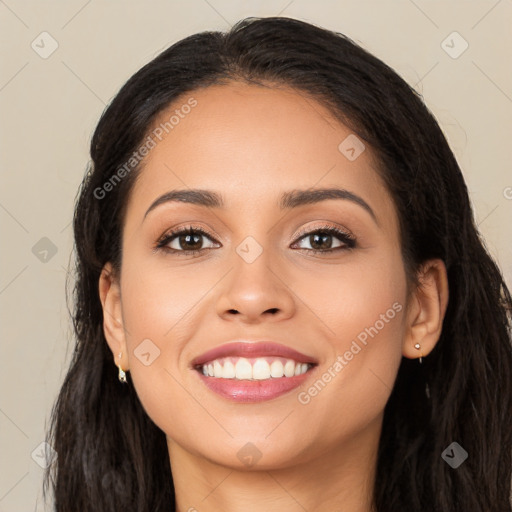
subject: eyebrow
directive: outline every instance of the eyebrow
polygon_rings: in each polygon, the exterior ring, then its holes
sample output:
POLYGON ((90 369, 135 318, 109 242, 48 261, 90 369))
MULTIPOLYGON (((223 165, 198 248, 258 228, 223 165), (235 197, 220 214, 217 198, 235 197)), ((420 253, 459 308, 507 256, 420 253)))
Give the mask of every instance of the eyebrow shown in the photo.
MULTIPOLYGON (((369 204, 359 196, 347 190, 338 188, 323 188, 320 189, 293 190, 283 193, 279 201, 279 206, 281 210, 290 209, 327 200, 337 199, 350 201, 362 207, 370 214, 374 221, 378 224, 376 216, 369 204)), ((144 220, 149 213, 160 205, 171 202, 182 202, 212 208, 223 208, 225 204, 221 195, 213 191, 197 189, 188 189, 186 190, 175 190, 167 192, 156 199, 147 210, 144 216, 144 220)))

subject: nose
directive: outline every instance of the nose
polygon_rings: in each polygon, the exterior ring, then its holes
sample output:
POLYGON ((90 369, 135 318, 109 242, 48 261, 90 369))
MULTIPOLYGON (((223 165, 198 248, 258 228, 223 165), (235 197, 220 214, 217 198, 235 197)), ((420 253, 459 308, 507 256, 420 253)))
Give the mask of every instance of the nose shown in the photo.
POLYGON ((286 272, 276 267, 275 262, 273 269, 264 252, 261 256, 251 263, 238 258, 222 286, 222 290, 217 302, 217 312, 223 319, 251 324, 267 321, 281 321, 289 318, 294 315, 296 307, 295 297, 292 291, 293 286, 286 272))

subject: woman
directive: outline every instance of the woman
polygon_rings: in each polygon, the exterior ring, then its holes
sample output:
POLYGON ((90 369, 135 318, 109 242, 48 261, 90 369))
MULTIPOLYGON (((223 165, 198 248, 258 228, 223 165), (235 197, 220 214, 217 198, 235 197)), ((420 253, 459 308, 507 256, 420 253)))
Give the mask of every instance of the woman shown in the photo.
POLYGON ((91 142, 92 165, 80 188, 74 219, 77 265, 74 320, 77 342, 73 360, 54 409, 48 441, 58 453, 57 463, 46 473, 45 488, 52 481, 57 511, 267 511, 280 510, 510 512, 511 470, 512 355, 509 330, 512 300, 498 268, 485 249, 476 229, 462 173, 437 123, 416 93, 389 67, 344 36, 294 19, 277 18, 243 19, 227 33, 202 32, 174 44, 130 78, 102 115, 91 142))

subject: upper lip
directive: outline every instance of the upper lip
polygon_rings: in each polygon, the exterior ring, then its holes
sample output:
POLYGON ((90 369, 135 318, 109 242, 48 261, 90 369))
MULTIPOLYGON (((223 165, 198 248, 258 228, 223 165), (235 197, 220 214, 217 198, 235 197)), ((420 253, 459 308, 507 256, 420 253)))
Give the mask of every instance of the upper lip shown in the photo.
POLYGON ((317 364, 317 360, 313 357, 304 354, 287 346, 271 341, 260 341, 256 342, 242 341, 232 341, 209 350, 193 359, 191 363, 192 367, 197 367, 214 360, 224 357, 251 357, 255 358, 260 357, 281 357, 293 360, 302 363, 308 363, 317 364))

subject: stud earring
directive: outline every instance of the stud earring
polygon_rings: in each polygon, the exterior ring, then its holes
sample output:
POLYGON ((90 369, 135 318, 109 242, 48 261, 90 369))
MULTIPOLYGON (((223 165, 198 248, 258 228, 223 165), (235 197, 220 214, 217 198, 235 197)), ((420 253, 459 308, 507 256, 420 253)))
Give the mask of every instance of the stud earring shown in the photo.
MULTIPOLYGON (((421 345, 418 343, 417 343, 413 346, 418 350, 422 349, 421 348, 421 345)), ((422 364, 422 354, 420 351, 419 363, 422 364)))
POLYGON ((118 356, 120 363, 119 361, 119 365, 117 365, 119 370, 118 377, 119 381, 123 383, 127 383, 126 374, 126 372, 122 369, 120 364, 122 355, 122 352, 120 352, 118 356))
MULTIPOLYGON (((425 392, 425 393, 428 399, 430 399, 430 390, 427 382, 426 381, 425 392)), ((414 346, 415 349, 419 350, 421 349, 421 345, 418 343, 417 342, 414 346)), ((420 350, 419 364, 422 364, 422 353, 420 350)))

